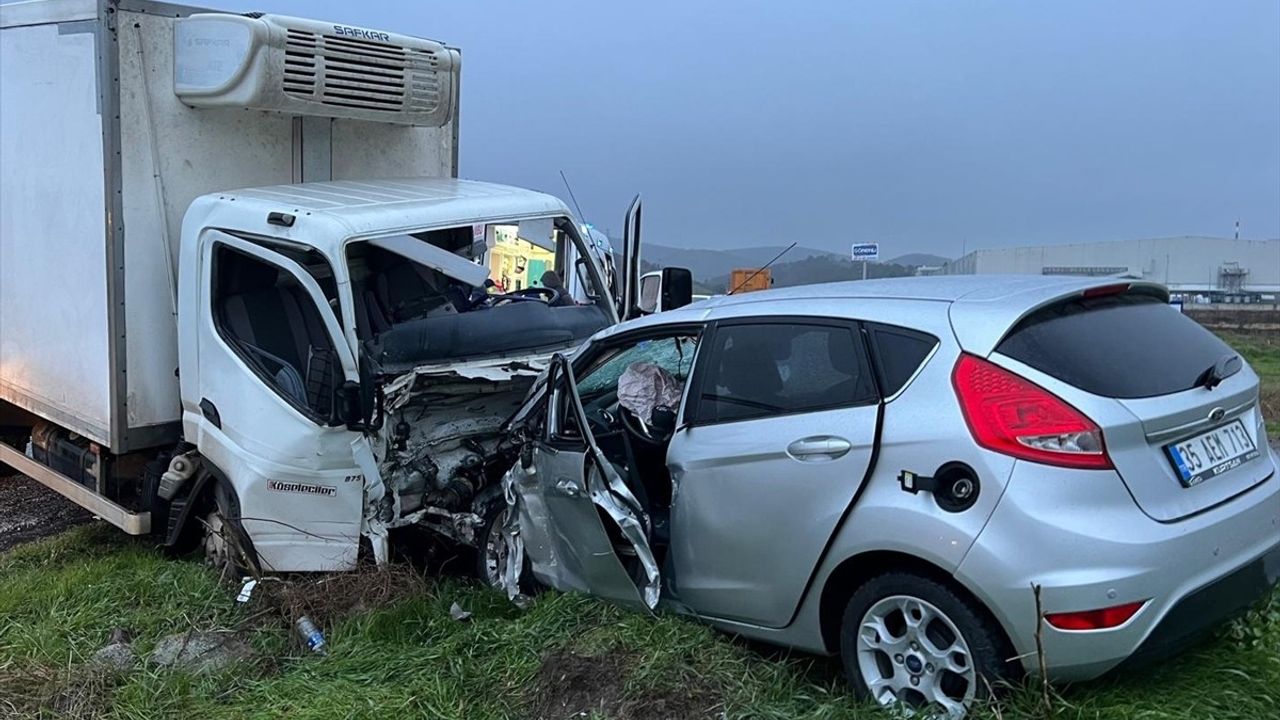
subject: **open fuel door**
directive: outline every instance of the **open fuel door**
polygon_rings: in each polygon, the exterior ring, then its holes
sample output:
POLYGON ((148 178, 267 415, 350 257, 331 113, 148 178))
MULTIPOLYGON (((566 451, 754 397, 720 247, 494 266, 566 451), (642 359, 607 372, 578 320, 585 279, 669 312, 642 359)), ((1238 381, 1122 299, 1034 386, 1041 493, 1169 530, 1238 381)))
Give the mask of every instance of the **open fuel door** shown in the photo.
POLYGON ((517 508, 520 537, 536 578, 555 588, 589 593, 634 609, 652 610, 658 602, 660 587, 658 567, 649 544, 649 519, 619 472, 597 446, 580 399, 570 363, 560 354, 553 359, 546 386, 549 394, 542 411, 546 414, 540 438, 530 440, 521 462, 512 471, 508 483, 509 497, 517 508))
POLYGON ((624 220, 622 301, 618 311, 619 318, 626 321, 644 314, 640 311, 641 261, 640 257, 642 204, 640 195, 636 194, 629 206, 624 220))

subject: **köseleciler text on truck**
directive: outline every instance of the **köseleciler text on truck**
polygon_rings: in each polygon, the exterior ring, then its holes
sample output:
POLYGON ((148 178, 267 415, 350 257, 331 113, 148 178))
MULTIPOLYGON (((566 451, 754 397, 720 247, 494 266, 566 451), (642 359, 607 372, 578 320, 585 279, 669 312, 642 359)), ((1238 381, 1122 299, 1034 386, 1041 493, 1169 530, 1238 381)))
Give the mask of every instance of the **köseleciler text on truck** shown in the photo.
POLYGON ((384 559, 389 529, 417 524, 461 544, 482 545, 505 505, 499 481, 518 453, 499 430, 554 354, 638 311, 640 205, 632 204, 617 297, 601 251, 560 200, 542 193, 457 178, 460 52, 437 42, 381 31, 272 15, 235 15, 138 0, 42 0, 0 6, 0 460, 133 534, 152 534, 168 545, 202 538, 210 559, 278 572, 352 568, 363 540, 384 559))

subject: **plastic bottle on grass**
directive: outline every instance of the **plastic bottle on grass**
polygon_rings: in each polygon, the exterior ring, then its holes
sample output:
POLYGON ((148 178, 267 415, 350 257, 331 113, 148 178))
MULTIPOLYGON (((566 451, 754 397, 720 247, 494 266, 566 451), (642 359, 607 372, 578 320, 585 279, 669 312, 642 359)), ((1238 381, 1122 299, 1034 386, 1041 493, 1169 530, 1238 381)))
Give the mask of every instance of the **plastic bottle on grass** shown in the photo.
POLYGON ((327 654, 327 644, 321 631, 308 616, 304 615, 298 618, 295 623, 295 627, 298 634, 302 639, 310 650, 321 655, 327 654))

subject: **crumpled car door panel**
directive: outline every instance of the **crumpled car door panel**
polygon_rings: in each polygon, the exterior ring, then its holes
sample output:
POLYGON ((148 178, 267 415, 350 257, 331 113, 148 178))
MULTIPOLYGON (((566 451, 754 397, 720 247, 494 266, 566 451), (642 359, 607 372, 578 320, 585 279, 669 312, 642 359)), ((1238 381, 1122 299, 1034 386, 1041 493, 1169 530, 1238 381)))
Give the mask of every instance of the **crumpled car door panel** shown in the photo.
POLYGON ((572 441, 540 439, 531 441, 534 446, 528 463, 519 463, 506 475, 507 496, 515 508, 521 540, 537 579, 558 589, 587 592, 635 609, 653 610, 659 600, 660 582, 657 564, 648 542, 648 519, 617 471, 599 449, 592 437, 568 361, 559 355, 552 361, 552 375, 546 386, 567 393, 566 409, 576 417, 584 437, 572 441))

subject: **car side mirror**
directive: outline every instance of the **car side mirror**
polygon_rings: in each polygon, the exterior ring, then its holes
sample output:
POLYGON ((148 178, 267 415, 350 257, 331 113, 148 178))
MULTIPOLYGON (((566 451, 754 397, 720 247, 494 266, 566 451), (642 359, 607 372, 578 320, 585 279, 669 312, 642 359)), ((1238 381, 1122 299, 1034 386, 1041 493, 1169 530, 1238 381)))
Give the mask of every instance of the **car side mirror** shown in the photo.
POLYGON ((661 270, 661 310, 669 310, 687 306, 692 302, 693 286, 692 272, 688 268, 674 267, 666 267, 661 270))

